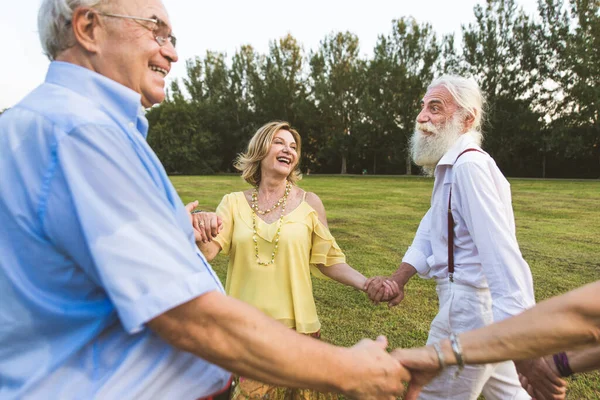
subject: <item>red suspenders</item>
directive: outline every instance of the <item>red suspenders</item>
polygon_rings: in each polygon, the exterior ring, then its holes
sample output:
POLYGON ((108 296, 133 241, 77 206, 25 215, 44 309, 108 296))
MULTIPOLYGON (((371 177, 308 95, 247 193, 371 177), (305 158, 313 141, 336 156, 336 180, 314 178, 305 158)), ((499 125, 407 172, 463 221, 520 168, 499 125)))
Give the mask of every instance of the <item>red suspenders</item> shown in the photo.
MULTIPOLYGON (((454 282, 453 276, 454 272, 454 219, 452 214, 451 205, 451 197, 452 187, 450 187, 448 206, 448 264, 449 278, 450 282, 454 282)), ((460 153, 457 157, 455 161, 459 158, 464 154, 468 152, 475 151, 483 153, 481 150, 473 148, 469 148, 460 153)))

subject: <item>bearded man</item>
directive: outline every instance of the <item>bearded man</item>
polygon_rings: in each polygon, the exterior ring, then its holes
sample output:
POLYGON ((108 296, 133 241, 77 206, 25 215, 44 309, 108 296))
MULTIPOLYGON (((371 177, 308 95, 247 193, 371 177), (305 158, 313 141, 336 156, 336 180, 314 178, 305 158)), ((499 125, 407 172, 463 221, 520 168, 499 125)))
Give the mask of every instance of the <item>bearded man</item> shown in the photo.
MULTIPOLYGON (((421 110, 416 120, 416 129, 410 143, 414 162, 435 178, 430 208, 421 221, 413 242, 406 253, 398 270, 390 277, 375 277, 368 280, 365 286, 371 299, 376 302, 380 300, 384 279, 396 281, 400 289, 399 295, 390 302, 390 306, 398 305, 404 297, 404 288, 411 277, 418 273, 423 278, 436 280, 440 311, 432 322, 427 344, 434 344, 456 333, 478 328, 520 313, 535 304, 531 272, 520 252, 515 233, 515 226, 511 200, 510 186, 492 158, 481 149, 484 98, 477 84, 472 80, 454 76, 444 76, 433 81, 421 102, 421 110)), ((530 399, 521 386, 513 362, 494 364, 458 367, 449 367, 424 388, 420 399, 476 399, 481 392, 488 399, 530 399)))

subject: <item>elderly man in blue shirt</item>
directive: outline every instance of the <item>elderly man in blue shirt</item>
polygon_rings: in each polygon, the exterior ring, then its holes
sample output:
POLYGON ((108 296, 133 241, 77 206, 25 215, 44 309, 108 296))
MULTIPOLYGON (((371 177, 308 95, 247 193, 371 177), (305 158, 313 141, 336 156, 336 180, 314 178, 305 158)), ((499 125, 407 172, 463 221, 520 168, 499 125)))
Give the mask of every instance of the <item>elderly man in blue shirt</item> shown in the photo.
POLYGON ((295 333, 245 304, 225 296, 219 280, 196 246, 189 211, 184 207, 155 154, 145 141, 148 129, 143 109, 164 100, 164 78, 178 58, 168 16, 160 0, 43 0, 39 15, 39 30, 43 48, 52 61, 45 82, 0 118, 0 294, 0 399, 35 398, 64 399, 196 399, 217 393, 227 386, 231 371, 276 384, 339 392, 365 399, 392 399, 402 391, 402 381, 410 377, 404 368, 385 351, 385 339, 365 340, 350 349, 336 347, 295 333))

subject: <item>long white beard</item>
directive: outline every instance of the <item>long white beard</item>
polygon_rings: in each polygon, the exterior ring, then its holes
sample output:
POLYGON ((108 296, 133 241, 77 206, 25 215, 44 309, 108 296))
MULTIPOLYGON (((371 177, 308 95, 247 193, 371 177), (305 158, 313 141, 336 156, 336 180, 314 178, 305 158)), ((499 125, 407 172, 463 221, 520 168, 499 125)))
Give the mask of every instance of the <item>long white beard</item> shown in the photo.
MULTIPOLYGON (((411 155, 414 163, 422 167, 425 174, 432 176, 437 164, 443 156, 456 142, 461 137, 463 128, 461 114, 457 114, 451 120, 440 126, 436 126, 430 122, 422 124, 417 122, 415 125, 415 131, 410 139, 411 155), (429 134, 422 133, 426 130, 429 134)), ((476 141, 480 144, 480 139, 476 141)))

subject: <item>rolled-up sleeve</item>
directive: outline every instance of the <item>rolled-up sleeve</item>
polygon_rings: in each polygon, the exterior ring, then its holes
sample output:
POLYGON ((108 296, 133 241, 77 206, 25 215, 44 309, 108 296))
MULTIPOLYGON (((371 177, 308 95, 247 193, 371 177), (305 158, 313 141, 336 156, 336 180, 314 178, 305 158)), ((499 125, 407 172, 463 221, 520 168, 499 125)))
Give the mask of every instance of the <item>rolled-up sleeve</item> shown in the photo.
MULTIPOLYGON (((145 159, 136 153, 145 150, 135 149, 137 144, 114 127, 86 126, 74 130, 60 139, 56 147, 56 176, 62 176, 69 190, 73 208, 79 222, 89 256, 81 267, 97 277, 100 285, 112 302, 126 331, 134 333, 142 329, 145 323, 168 310, 207 292, 222 289, 220 282, 204 258, 194 245, 192 228, 186 211, 163 171, 157 174, 155 166, 148 165, 145 159)), ((67 236, 71 233, 54 226, 50 231, 60 239, 67 253, 71 253, 67 236)), ((71 249, 76 253, 81 249, 71 249)), ((76 245, 79 241, 71 241, 76 245)))
POLYGON ((408 249, 403 258, 402 261, 411 265, 415 268, 420 276, 424 278, 429 278, 430 266, 427 260, 433 254, 430 238, 430 226, 431 210, 430 208, 423 218, 420 223, 414 239, 411 245, 408 249))
POLYGON ((518 314, 535 304, 533 289, 532 276, 528 265, 521 255, 514 231, 513 221, 510 220, 506 207, 511 207, 502 202, 499 190, 485 166, 474 162, 467 162, 455 167, 454 178, 454 192, 460 201, 460 212, 470 233, 479 254, 483 270, 489 285, 493 301, 492 306, 495 322, 518 314))

